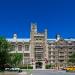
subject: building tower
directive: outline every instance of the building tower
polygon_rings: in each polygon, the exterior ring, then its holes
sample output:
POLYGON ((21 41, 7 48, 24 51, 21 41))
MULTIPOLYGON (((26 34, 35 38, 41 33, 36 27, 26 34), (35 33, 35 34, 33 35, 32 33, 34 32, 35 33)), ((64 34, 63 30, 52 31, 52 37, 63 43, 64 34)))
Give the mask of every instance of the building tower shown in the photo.
POLYGON ((46 28, 44 32, 37 32, 37 27, 36 22, 34 25, 32 22, 31 27, 31 39, 30 43, 31 55, 30 56, 32 61, 33 67, 33 68, 37 68, 42 67, 40 68, 45 68, 45 62, 47 61, 48 55, 47 42, 47 30, 46 28), (40 63, 39 64, 39 62, 40 62, 40 63))
POLYGON ((34 62, 35 60, 34 55, 35 57, 34 52, 34 35, 37 34, 37 24, 35 23, 31 23, 31 27, 30 38, 31 38, 30 43, 30 50, 31 48, 30 53, 31 63, 33 66, 34 69, 35 67, 34 62))

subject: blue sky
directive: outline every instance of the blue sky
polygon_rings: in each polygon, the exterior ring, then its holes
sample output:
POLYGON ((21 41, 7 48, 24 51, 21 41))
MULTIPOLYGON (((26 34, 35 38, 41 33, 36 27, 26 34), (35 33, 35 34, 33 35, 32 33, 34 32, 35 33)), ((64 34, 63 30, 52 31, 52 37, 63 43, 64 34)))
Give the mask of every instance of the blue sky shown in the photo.
POLYGON ((14 33, 17 33, 18 37, 21 38, 29 38, 30 34, 30 23, 32 22, 37 23, 38 29, 38 30, 42 32, 46 27, 48 30, 48 37, 51 38, 55 38, 56 34, 58 33, 64 38, 75 38, 75 1, 73 0, 0 0, 0 35, 2 35, 8 38, 11 38, 14 33))

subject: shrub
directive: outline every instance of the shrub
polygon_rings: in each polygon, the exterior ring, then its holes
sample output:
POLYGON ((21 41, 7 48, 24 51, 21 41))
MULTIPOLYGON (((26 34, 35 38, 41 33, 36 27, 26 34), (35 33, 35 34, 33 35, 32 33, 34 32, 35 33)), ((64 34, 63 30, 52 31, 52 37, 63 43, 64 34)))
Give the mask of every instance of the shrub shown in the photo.
POLYGON ((29 65, 31 66, 28 66, 28 69, 33 69, 33 66, 29 65))
POLYGON ((45 67, 46 69, 50 69, 51 68, 51 64, 47 64, 45 67))
POLYGON ((25 65, 23 66, 19 66, 19 68, 24 69, 33 69, 33 66, 29 65, 25 65))

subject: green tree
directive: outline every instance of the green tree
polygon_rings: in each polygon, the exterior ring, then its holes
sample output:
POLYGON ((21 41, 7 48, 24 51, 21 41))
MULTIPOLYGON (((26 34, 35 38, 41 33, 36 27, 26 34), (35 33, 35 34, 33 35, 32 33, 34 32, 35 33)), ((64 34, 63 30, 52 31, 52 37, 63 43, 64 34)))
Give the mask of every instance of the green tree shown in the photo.
POLYGON ((72 65, 75 65, 75 53, 73 53, 70 57, 69 61, 67 62, 72 63, 72 65))
POLYGON ((17 67, 21 62, 23 58, 23 55, 20 53, 16 53, 18 52, 14 53, 11 53, 10 56, 10 64, 13 66, 17 67))
POLYGON ((0 37, 0 69, 3 70, 4 70, 5 66, 5 65, 9 63, 9 59, 10 55, 9 57, 9 52, 11 48, 10 49, 11 46, 9 42, 3 37, 0 37))

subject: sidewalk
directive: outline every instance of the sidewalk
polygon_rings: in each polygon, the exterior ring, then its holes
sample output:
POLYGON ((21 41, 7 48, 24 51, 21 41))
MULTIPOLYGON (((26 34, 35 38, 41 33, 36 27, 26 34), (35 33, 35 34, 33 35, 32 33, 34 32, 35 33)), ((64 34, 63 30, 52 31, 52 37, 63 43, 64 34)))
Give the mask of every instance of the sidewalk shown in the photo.
POLYGON ((27 72, 20 72, 22 73, 18 73, 18 75, 28 75, 27 72))
POLYGON ((31 75, 26 72, 19 72, 21 73, 17 72, 10 72, 4 71, 6 72, 0 72, 0 75, 31 75))

